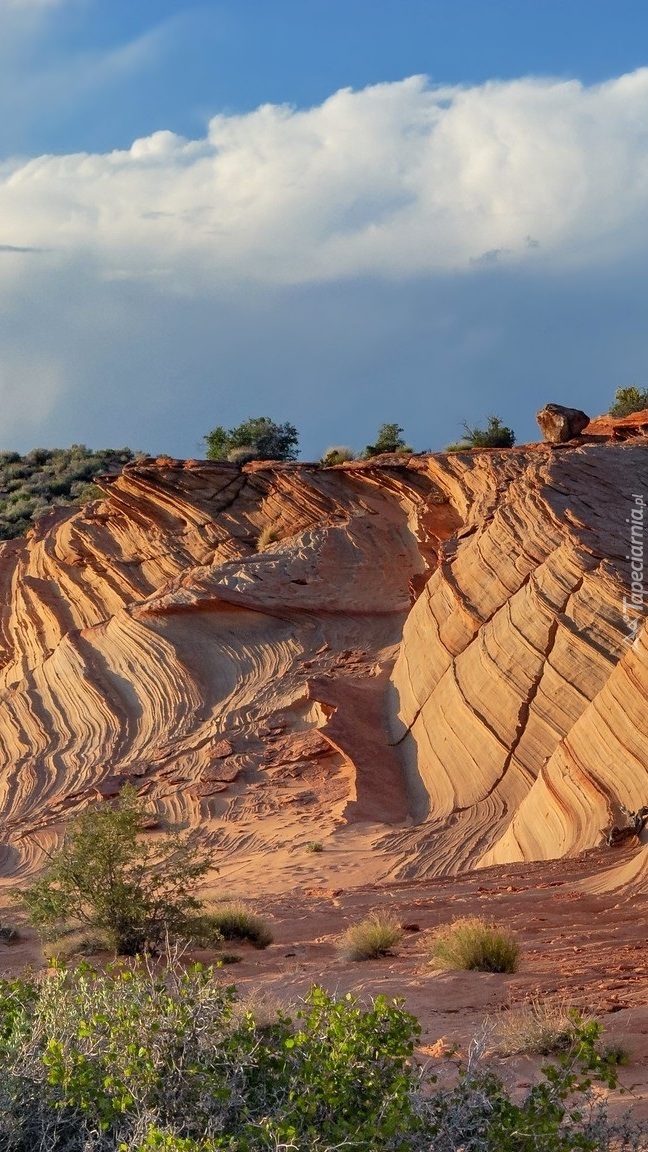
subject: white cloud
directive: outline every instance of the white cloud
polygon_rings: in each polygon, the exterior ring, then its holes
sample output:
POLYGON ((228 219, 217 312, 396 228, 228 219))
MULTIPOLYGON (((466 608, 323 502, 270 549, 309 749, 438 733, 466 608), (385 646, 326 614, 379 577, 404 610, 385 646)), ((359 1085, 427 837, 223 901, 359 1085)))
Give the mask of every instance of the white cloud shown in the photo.
MULTIPOLYGON (((367 443, 382 420, 398 419, 419 448, 457 438, 464 418, 476 423, 490 411, 500 412, 522 437, 533 435, 532 412, 549 399, 599 411, 616 386, 644 379, 648 341, 643 304, 648 279, 648 69, 598 86, 529 79, 470 88, 433 89, 421 78, 336 94, 320 106, 304 111, 267 106, 247 115, 215 117, 199 141, 160 131, 123 151, 0 161, 0 393, 3 447, 25 450, 38 443, 111 443, 196 455, 201 433, 216 423, 230 424, 261 411, 299 424, 306 452, 313 456, 329 442, 367 443)), ((111 68, 129 67, 128 55, 108 62, 111 68)))
POLYGON ((0 244, 54 249, 58 260, 89 253, 108 277, 167 275, 185 288, 221 280, 304 283, 368 274, 398 278, 438 272, 478 270, 482 265, 585 266, 616 258, 648 242, 648 68, 589 89, 579 83, 530 79, 467 88, 430 88, 420 76, 355 92, 342 89, 320 106, 304 111, 268 105, 246 115, 214 117, 205 138, 191 142, 164 130, 134 142, 130 150, 101 154, 42 156, 0 172, 0 244))

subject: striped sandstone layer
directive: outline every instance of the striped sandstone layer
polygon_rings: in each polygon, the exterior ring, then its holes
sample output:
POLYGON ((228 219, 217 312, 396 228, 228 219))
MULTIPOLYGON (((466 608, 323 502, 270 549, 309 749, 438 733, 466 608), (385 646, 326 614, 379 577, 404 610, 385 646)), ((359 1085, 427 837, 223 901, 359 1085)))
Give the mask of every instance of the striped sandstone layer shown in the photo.
POLYGON ((355 843, 373 846, 372 875, 428 875, 480 864, 572 854, 601 843, 603 832, 648 802, 648 648, 640 623, 632 646, 628 619, 630 518, 636 495, 648 493, 648 457, 644 442, 634 441, 389 458, 323 470, 314 465, 226 464, 162 459, 128 465, 119 477, 105 479, 105 498, 73 513, 57 512, 39 522, 27 539, 0 546, 0 799, 3 815, 0 869, 7 878, 35 870, 62 835, 67 818, 93 799, 115 795, 125 780, 134 780, 160 818, 194 828, 218 849, 223 864, 295 880, 294 853, 310 839, 325 840, 331 862, 355 843), (257 551, 262 530, 277 538, 257 551))

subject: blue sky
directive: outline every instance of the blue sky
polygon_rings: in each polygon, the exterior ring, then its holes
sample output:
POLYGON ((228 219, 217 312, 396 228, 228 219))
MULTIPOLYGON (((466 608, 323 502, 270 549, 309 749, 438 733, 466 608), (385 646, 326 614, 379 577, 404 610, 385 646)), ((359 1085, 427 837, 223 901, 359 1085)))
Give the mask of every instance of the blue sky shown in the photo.
POLYGON ((305 458, 317 457, 330 443, 364 447, 382 421, 398 420, 416 448, 439 448, 494 411, 515 427, 519 440, 537 437, 534 412, 550 399, 601 412, 619 385, 646 382, 648 257, 648 11, 642 0, 252 0, 192 4, 153 0, 0 0, 0 399, 3 415, 1 446, 20 449, 79 441, 198 456, 204 431, 262 413, 298 423, 305 458))

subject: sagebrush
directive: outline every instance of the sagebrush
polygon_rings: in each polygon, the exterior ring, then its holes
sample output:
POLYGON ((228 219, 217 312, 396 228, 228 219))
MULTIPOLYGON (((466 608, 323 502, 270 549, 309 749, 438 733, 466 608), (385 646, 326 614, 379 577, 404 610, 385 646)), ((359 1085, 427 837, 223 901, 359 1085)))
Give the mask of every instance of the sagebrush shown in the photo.
POLYGON ((99 473, 120 471, 124 465, 134 459, 134 454, 130 448, 91 450, 82 444, 76 444, 67 449, 35 449, 23 456, 16 452, 8 451, 0 452, 0 541, 22 535, 43 515, 53 507, 79 505, 103 495, 93 482, 99 473))

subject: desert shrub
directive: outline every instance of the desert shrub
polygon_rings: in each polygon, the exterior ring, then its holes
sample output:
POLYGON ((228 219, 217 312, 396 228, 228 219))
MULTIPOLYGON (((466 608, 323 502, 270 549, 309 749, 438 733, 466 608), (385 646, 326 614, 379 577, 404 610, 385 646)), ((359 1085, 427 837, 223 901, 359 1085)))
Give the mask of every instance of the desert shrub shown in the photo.
POLYGON ((51 859, 40 878, 17 895, 32 921, 45 938, 61 936, 71 929, 80 928, 106 939, 117 954, 132 955, 158 944, 168 934, 182 934, 190 917, 200 910, 202 903, 195 895, 196 883, 210 870, 210 855, 185 836, 172 832, 152 839, 143 838, 143 824, 148 814, 138 798, 134 787, 126 785, 116 804, 91 807, 73 820, 67 831, 63 846, 51 859))
POLYGON ((515 435, 511 428, 504 426, 500 416, 490 415, 487 419, 487 427, 483 429, 478 427, 471 428, 465 421, 463 424, 464 434, 461 442, 448 445, 446 451, 454 452, 476 448, 505 448, 512 447, 515 442, 515 435))
POLYGON ((18 942, 20 938, 20 933, 15 927, 5 924, 0 924, 0 944, 11 945, 18 942))
POLYGON ((328 448, 320 460, 320 464, 325 467, 329 467, 355 460, 356 456, 352 449, 346 446, 334 446, 328 448))
POLYGON ((214 931, 218 931, 223 940, 247 940, 257 948, 264 949, 273 942, 273 936, 269 924, 260 916, 252 911, 241 901, 221 902, 202 919, 209 921, 214 931))
POLYGON ((630 1062, 631 1056, 631 1051, 627 1046, 619 1042, 604 1045, 601 1050, 601 1055, 606 1064, 613 1066, 625 1066, 630 1062))
POLYGON ((377 911, 369 915, 357 924, 349 927, 343 935, 340 942, 340 950, 345 957, 353 961, 360 961, 382 957, 388 954, 401 941, 403 933, 397 921, 388 914, 377 911))
POLYGON ((385 453, 411 453, 412 449, 406 442, 402 435, 404 429, 395 423, 386 423, 381 425, 375 443, 366 446, 363 456, 367 459, 385 453))
POLYGON ((518 1152, 637 1152, 648 1147, 645 1131, 625 1117, 616 1123, 609 1119, 605 1098, 592 1086, 595 1081, 612 1088, 617 1086, 616 1071, 599 1051, 601 1028, 595 1020, 587 1023, 575 1019, 574 1038, 569 1051, 562 1053, 555 1063, 544 1064, 540 1078, 522 1098, 512 1096, 499 1078, 482 1067, 480 1045, 472 1044, 468 1067, 461 1070, 456 1086, 446 1091, 433 1092, 420 1099, 419 1121, 431 1143, 414 1145, 423 1152, 458 1152, 518 1152))
POLYGON ((0 1085, 0 1148, 25 1151, 39 1148, 54 1152, 135 1152, 144 1148, 270 1150, 285 1146, 325 1151, 347 1141, 357 1150, 405 1146, 390 1142, 412 1113, 408 1087, 413 1078, 409 1060, 420 1029, 412 1016, 380 997, 367 1009, 349 997, 338 1002, 316 987, 292 1019, 274 1010, 263 1026, 248 1009, 238 1014, 234 989, 217 985, 213 969, 171 967, 158 973, 140 961, 99 974, 87 965, 69 973, 57 969, 35 986, 0 986, 3 1076, 0 1085))
POLYGON ((609 414, 615 417, 622 417, 630 415, 635 412, 648 408, 648 389, 640 389, 636 386, 630 386, 616 390, 614 401, 609 410, 609 414))
POLYGON ((475 970, 484 972, 511 973, 517 970, 520 952, 519 945, 511 934, 496 927, 477 917, 468 917, 456 921, 437 930, 432 942, 431 957, 435 963, 444 968, 464 970, 475 970))
POLYGON ((229 430, 219 425, 204 437, 207 448, 206 457, 210 460, 232 459, 232 453, 238 449, 252 450, 257 458, 264 460, 277 460, 288 461, 295 460, 298 454, 298 435, 296 427, 288 422, 279 424, 267 417, 259 417, 250 419, 229 430))
POLYGON ((0 540, 12 538, 22 534, 50 508, 58 506, 80 505, 103 494, 91 481, 101 472, 116 472, 135 457, 130 449, 105 449, 94 451, 83 445, 73 445, 68 449, 35 449, 23 457, 13 452, 0 452, 0 540))
POLYGON ((261 551, 271 543, 277 542, 282 538, 279 529, 274 525, 266 525, 261 531, 257 540, 257 551, 261 551))
POLYGON ((306 850, 311 853, 317 854, 323 852, 323 844, 319 841, 311 841, 306 844, 306 850))

